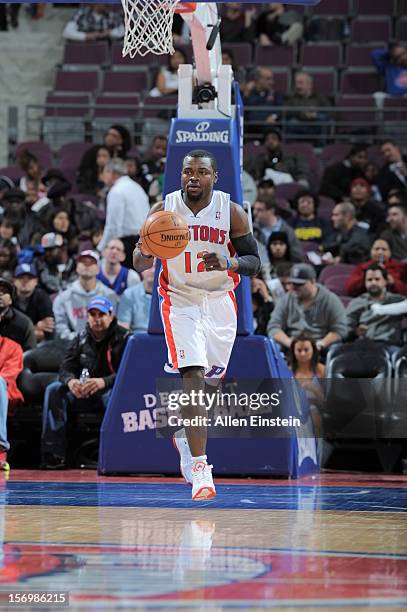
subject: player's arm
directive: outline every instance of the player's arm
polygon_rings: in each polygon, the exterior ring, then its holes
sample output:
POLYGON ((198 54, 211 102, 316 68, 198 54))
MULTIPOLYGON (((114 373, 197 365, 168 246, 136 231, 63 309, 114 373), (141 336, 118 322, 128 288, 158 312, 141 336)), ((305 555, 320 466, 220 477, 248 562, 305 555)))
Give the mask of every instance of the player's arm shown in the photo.
MULTIPOLYGON (((141 238, 140 238, 133 252, 133 266, 138 273, 140 273, 152 267, 155 258, 151 255, 143 244, 141 238)), ((164 210, 164 202, 160 201, 152 206, 147 218, 153 214, 160 211, 164 210)))
POLYGON ((203 257, 206 270, 230 270, 245 276, 254 276, 260 272, 260 260, 256 241, 250 230, 248 218, 242 207, 235 203, 231 202, 230 207, 230 236, 232 244, 236 252, 236 256, 229 258, 221 256, 215 253, 203 253, 203 257))

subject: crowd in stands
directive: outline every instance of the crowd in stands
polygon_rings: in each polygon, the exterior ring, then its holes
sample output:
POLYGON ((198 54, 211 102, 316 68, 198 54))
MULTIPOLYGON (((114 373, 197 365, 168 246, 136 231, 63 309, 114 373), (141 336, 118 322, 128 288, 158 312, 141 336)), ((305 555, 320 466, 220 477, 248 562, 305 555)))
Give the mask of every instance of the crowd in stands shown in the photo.
MULTIPOLYGON (((14 181, 6 174, 0 176, 0 467, 7 465, 6 413, 23 401, 43 402, 43 465, 62 468, 66 463, 66 424, 69 405, 77 404, 102 413, 130 333, 147 330, 153 287, 154 269, 139 275, 132 269, 131 256, 139 231, 151 205, 162 198, 167 138, 165 134, 154 136, 146 150, 133 145, 133 135, 119 122, 110 124, 101 142, 92 144, 77 158, 74 175, 67 177, 61 167, 44 166, 30 146, 21 150, 16 159, 22 178, 14 181), (10 369, 5 365, 11 352, 10 369)), ((259 65, 248 82, 243 77, 241 84, 250 122, 256 124, 263 143, 244 157, 244 182, 251 185, 253 228, 261 260, 261 273, 252 282, 254 333, 267 336, 279 346, 297 378, 312 380, 304 383, 308 395, 319 401, 325 361, 331 348, 344 342, 356 348, 367 341, 392 352, 403 345, 405 302, 407 294, 407 159, 397 142, 388 139, 373 147, 353 137, 352 144, 313 166, 314 153, 306 155, 302 146, 287 142, 291 127, 297 135, 299 126, 322 148, 326 141, 321 122, 329 123, 332 100, 316 91, 311 74, 304 70, 296 72, 294 92, 287 98, 274 87, 273 68, 259 65), (283 104, 291 107, 283 133, 277 108, 283 104), (267 106, 277 107, 271 114, 267 106)), ((260 14, 237 3, 227 3, 221 27, 223 41, 232 43, 258 40, 259 45, 291 46, 297 43, 309 26, 298 12, 276 3, 260 14)), ((65 29, 65 38, 78 41, 115 40, 123 36, 120 14, 97 5, 79 9, 65 29)), ((188 58, 181 49, 159 70, 151 97, 176 93, 176 69, 188 58)), ((375 55, 375 64, 385 71, 384 60, 402 70, 407 52, 402 45, 391 45, 385 60, 375 55)), ((386 83, 401 72, 386 72, 386 83)), ((318 24, 314 24, 314 37, 318 37, 318 24)), ((182 42, 182 27, 177 35, 182 42)))

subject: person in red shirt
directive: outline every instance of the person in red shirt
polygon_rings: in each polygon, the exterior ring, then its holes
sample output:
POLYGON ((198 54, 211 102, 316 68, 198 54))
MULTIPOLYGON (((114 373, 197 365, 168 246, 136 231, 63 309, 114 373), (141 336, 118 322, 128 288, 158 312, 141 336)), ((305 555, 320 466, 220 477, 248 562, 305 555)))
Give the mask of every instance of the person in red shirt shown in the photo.
POLYGON ((10 447, 7 437, 7 418, 9 407, 23 401, 23 396, 16 383, 17 379, 23 368, 23 351, 20 345, 16 342, 6 337, 0 336, 0 470, 7 471, 10 469, 7 461, 7 453, 10 447))
POLYGON ((346 294, 353 297, 357 297, 365 291, 364 284, 364 275, 367 268, 373 263, 377 263, 387 270, 388 274, 388 287, 391 292, 407 296, 407 266, 401 262, 391 258, 392 253, 388 242, 384 238, 379 238, 373 243, 370 254, 372 258, 367 261, 358 264, 346 282, 345 285, 346 294))

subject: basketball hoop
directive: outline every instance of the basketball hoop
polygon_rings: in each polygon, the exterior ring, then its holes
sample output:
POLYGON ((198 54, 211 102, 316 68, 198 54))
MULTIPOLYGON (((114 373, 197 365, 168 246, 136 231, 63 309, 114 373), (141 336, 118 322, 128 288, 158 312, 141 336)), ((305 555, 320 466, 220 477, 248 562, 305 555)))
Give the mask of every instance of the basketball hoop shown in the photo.
POLYGON ((125 24, 125 36, 123 48, 123 57, 129 55, 132 59, 137 54, 144 56, 149 53, 160 55, 174 53, 172 38, 172 28, 174 13, 184 14, 195 11, 196 3, 192 2, 180 2, 180 0, 121 0, 124 12, 125 24))

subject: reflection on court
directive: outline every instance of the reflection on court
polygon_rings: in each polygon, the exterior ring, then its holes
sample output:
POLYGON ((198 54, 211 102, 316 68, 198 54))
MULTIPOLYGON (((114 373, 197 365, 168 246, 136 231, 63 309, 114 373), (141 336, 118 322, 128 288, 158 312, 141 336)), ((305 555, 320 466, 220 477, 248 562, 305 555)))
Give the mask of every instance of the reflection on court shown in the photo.
POLYGON ((299 483, 231 481, 220 484, 217 504, 191 505, 188 489, 175 480, 100 479, 89 473, 51 474, 19 473, 15 471, 0 493, 2 525, 4 536, 0 589, 69 591, 71 608, 160 609, 201 609, 207 606, 217 610, 238 606, 247 609, 269 608, 278 609, 316 608, 401 609, 407 605, 407 526, 403 509, 407 506, 406 480, 356 481, 324 477, 299 483), (145 507, 135 501, 151 502, 145 507))

